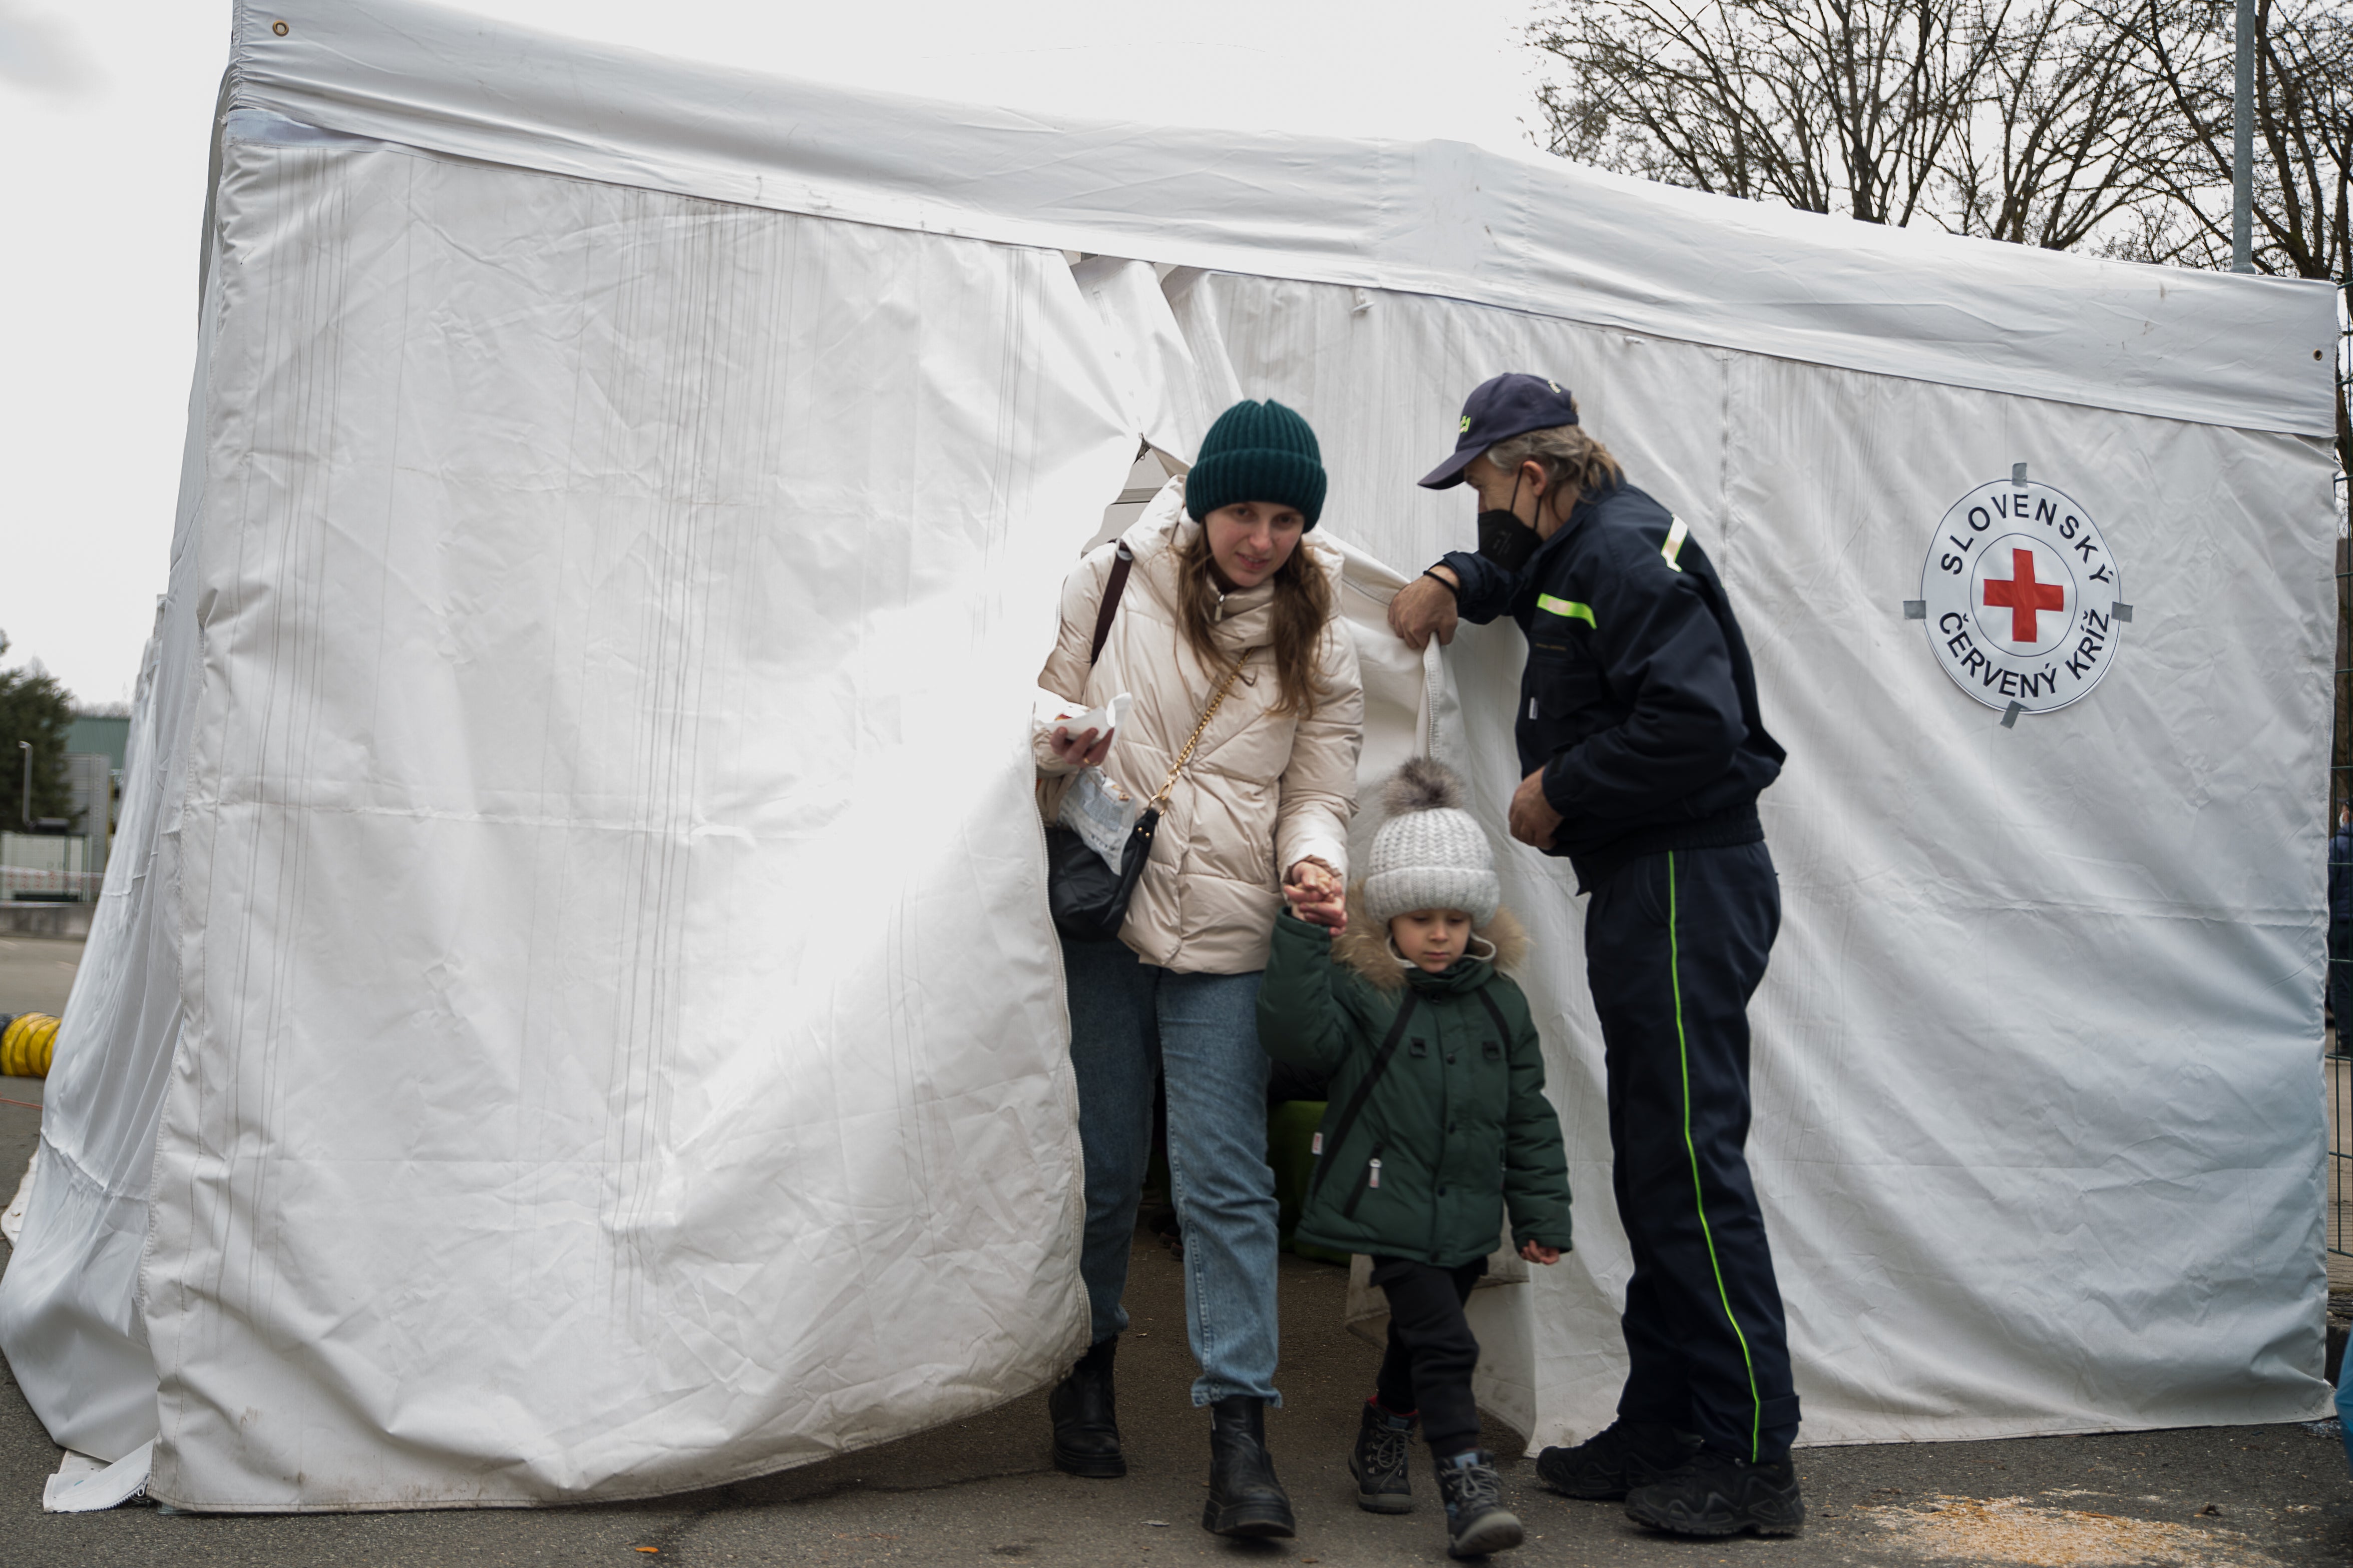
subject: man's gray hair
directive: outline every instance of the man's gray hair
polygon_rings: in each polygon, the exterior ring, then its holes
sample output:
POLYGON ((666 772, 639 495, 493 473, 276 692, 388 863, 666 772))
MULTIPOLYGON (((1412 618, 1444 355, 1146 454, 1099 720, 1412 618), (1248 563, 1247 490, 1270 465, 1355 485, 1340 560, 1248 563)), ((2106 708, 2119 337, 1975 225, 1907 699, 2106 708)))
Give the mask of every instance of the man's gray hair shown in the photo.
POLYGON ((1622 468, 1605 446, 1586 433, 1581 426, 1564 426, 1531 431, 1499 441, 1487 448, 1484 458, 1507 475, 1530 459, 1539 462, 1556 482, 1566 479, 1582 494, 1591 494, 1622 480, 1622 468))

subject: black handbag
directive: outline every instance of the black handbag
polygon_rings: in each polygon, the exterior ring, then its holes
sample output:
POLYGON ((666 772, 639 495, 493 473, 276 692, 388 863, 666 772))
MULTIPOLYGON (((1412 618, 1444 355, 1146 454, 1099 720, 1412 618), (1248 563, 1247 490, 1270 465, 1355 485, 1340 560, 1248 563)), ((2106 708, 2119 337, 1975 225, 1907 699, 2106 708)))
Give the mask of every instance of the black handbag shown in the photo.
MULTIPOLYGON (((1123 847, 1120 864, 1116 871, 1072 829, 1053 824, 1046 828, 1050 910, 1057 931, 1067 939, 1081 942, 1114 941, 1124 924, 1130 900, 1150 858, 1154 836, 1176 781, 1243 666, 1239 659, 1213 696, 1160 789, 1139 816, 1123 847)), ((1134 558, 1123 541, 1106 586, 1091 647, 1090 667, 1101 656, 1134 558)))
POLYGON ((1149 858, 1160 812, 1148 807, 1139 817, 1123 847, 1120 868, 1116 871, 1072 829, 1057 825, 1047 827, 1050 907, 1056 928, 1064 937, 1082 942, 1114 940, 1124 922, 1126 909, 1149 858))

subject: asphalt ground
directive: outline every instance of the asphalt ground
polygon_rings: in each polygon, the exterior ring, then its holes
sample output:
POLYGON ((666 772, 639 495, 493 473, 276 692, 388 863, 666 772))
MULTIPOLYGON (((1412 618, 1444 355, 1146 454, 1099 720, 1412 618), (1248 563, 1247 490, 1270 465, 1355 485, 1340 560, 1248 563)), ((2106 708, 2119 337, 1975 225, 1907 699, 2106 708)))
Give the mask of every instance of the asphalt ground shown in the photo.
MULTIPOLYGON (((1417 1513, 1381 1518, 1356 1510, 1344 1461, 1378 1353, 1341 1326, 1345 1270, 1286 1256, 1281 1276, 1285 1408, 1269 1415, 1269 1441, 1302 1521, 1298 1540, 1267 1544, 1225 1542, 1198 1528, 1207 1464, 1207 1417, 1190 1407, 1179 1266, 1147 1235, 1139 1235, 1130 1284, 1134 1323, 1119 1353, 1120 1408, 1133 1470, 1121 1481, 1078 1481, 1050 1468, 1042 1393, 960 1425, 760 1480, 650 1502, 560 1509, 328 1515, 214 1516, 167 1513, 140 1503, 96 1515, 45 1515, 40 1490, 60 1458, 11 1376, 0 1376, 0 1567, 245 1564, 972 1563, 1440 1564, 1446 1561, 1433 1483, 1417 1460, 1417 1513)), ((1569 1501, 1541 1489, 1527 1458, 1504 1459, 1505 1496, 1527 1525, 1528 1543, 1495 1562, 1531 1564, 2179 1564, 2182 1568, 2267 1568, 2353 1563, 2353 1478, 2331 1423, 1997 1441, 1800 1449, 1797 1460, 1811 1518, 1799 1538, 1695 1542, 1656 1536, 1630 1523, 1616 1505, 1569 1501)), ((37 1110, 0 1103, 0 1200, 13 1191, 37 1136, 37 1110)), ((0 1100, 38 1101, 38 1081, 0 1079, 0 1100)), ((1491 1424, 1489 1444, 1507 1456, 1519 1447, 1510 1431, 1491 1424)), ((0 1011, 26 1005, 0 988, 0 1011)))
POLYGON ((38 1011, 61 1016, 85 943, 83 939, 0 935, 0 1016, 38 1011))

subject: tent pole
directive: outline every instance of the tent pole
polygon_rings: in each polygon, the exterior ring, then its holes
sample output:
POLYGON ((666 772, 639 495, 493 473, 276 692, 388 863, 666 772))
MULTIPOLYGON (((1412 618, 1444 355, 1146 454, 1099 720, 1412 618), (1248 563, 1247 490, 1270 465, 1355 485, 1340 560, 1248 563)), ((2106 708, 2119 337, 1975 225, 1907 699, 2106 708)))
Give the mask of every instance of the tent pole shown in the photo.
POLYGON ((2237 0, 2236 8, 2232 236, 2232 271, 2243 273, 2254 271, 2252 258, 2252 179, 2255 40, 2257 26, 2255 0, 2237 0))

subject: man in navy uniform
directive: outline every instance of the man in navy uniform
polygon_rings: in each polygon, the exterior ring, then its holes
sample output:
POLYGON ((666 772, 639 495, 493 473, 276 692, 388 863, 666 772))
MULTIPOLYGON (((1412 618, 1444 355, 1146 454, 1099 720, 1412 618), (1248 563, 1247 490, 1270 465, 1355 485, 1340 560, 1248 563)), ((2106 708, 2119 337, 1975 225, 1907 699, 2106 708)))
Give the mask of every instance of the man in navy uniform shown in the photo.
POLYGON ((1589 900, 1585 939, 1588 976, 1604 1036, 1615 1199, 1635 1260, 1621 1321, 1632 1363, 1613 1425, 1588 1441, 1539 1456, 1539 1478, 1567 1496, 1624 1501, 1636 1521, 1684 1535, 1794 1534, 1804 1513, 1788 1451, 1799 1426, 1779 1290, 1744 1150, 1750 1116, 1747 1003, 1762 977, 1780 918, 1778 883, 1756 805, 1785 756, 1761 722, 1750 658, 1721 582, 1701 542, 1583 430, 1570 394, 1546 378, 1513 373, 1482 384, 1464 405, 1455 454, 1419 483, 1439 489, 1468 481, 1479 497, 1478 552, 1449 553, 1392 602, 1391 628, 1413 647, 1508 613, 1528 641, 1514 730, 1523 777, 1508 811, 1514 837, 1569 862, 1589 900))

